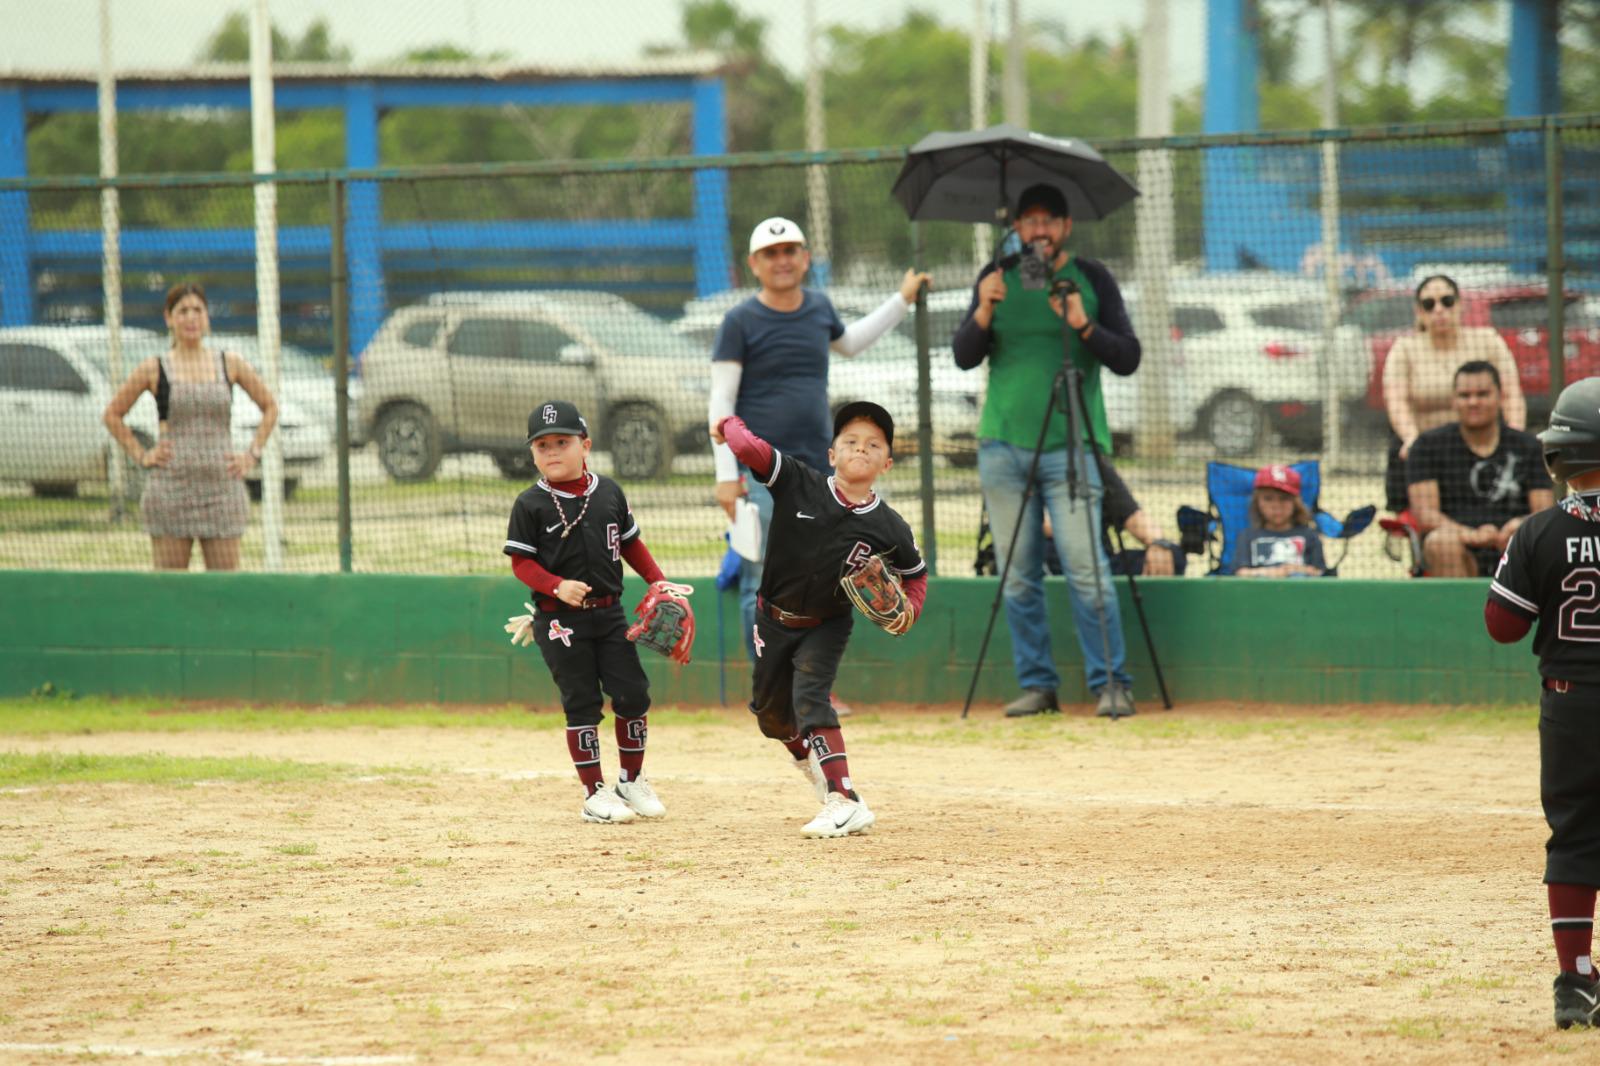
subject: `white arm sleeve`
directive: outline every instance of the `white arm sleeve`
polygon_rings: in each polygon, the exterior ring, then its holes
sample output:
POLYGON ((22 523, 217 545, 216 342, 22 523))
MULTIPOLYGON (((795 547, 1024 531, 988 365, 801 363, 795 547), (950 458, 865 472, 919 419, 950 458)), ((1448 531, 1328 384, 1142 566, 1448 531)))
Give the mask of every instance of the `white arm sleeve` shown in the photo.
POLYGON ((911 308, 897 291, 879 307, 846 328, 845 332, 830 344, 832 350, 846 357, 853 357, 871 345, 885 333, 903 320, 911 308))
MULTIPOLYGON (((730 360, 712 361, 711 370, 708 421, 713 424, 720 419, 734 414, 742 373, 742 363, 730 360)), ((728 444, 714 445, 715 477, 717 481, 736 481, 739 477, 739 465, 728 444)))

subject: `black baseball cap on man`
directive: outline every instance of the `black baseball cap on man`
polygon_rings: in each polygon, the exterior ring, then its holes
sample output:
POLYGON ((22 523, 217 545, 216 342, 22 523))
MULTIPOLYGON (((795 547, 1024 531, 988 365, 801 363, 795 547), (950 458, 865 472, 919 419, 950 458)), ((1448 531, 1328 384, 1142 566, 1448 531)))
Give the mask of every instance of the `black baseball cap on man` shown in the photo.
POLYGON ((1051 185, 1040 183, 1029 187, 1023 191, 1019 197, 1014 218, 1020 218, 1028 211, 1035 208, 1044 208, 1052 217, 1063 218, 1070 217, 1067 199, 1061 190, 1051 185))
POLYGON ((865 419, 877 425, 883 432, 891 454, 893 450, 894 422, 888 411, 880 405, 867 401, 856 401, 847 404, 840 408, 834 418, 833 435, 836 439, 847 424, 858 419, 865 419))
POLYGON ((528 432, 527 443, 531 444, 536 439, 543 436, 559 434, 588 437, 587 423, 573 403, 557 400, 544 403, 534 409, 528 416, 528 432))

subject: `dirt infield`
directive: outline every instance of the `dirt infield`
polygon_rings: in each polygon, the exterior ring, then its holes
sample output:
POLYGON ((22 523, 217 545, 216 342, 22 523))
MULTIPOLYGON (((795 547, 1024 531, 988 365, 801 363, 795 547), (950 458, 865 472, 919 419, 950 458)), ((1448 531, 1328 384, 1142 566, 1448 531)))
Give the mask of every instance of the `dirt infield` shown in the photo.
POLYGON ((265 784, 66 784, 0 793, 0 1062, 59 1062, 79 1054, 160 1054, 175 1062, 800 1062, 1431 1063, 1595 1061, 1600 1033, 1554 1031, 1549 994, 1554 965, 1543 907, 1534 712, 1460 716, 1397 708, 1301 712, 1208 706, 1110 724, 1078 716, 1019 723, 926 710, 860 715, 846 722, 855 780, 880 817, 872 834, 840 841, 804 841, 796 830, 816 807, 806 785, 742 712, 657 721, 647 764, 670 813, 663 823, 595 827, 577 819, 579 793, 558 730, 417 729, 149 734, 0 738, 10 751, 264 756, 361 768, 328 780, 265 784))

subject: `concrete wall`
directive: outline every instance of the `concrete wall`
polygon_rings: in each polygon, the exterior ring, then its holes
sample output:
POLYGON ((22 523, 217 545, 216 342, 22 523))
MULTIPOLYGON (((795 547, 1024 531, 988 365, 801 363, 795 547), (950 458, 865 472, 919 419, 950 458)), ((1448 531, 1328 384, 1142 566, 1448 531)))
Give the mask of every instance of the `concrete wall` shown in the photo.
MULTIPOLYGON (((286 702, 555 702, 555 692, 536 649, 512 649, 500 629, 507 615, 520 613, 526 590, 508 577, 105 573, 0 571, 0 696, 23 695, 45 682, 80 693, 286 702)), ((1168 579, 1140 583, 1150 625, 1175 701, 1225 699, 1294 702, 1528 702, 1537 696, 1534 664, 1527 643, 1503 648, 1487 638, 1481 619, 1486 584, 1476 581, 1407 581, 1168 579)), ((958 702, 964 698, 995 590, 993 580, 935 579, 925 617, 906 637, 891 639, 859 619, 837 689, 854 704, 876 700, 958 702)), ((645 652, 658 703, 715 704, 722 688, 735 706, 748 696, 735 596, 723 593, 720 635, 717 596, 706 579, 694 598, 699 630, 695 662, 683 669, 645 652)), ((1050 584, 1056 655, 1065 681, 1063 699, 1085 699, 1079 653, 1059 579, 1050 584)), ((1008 699, 1014 692, 1004 617, 998 620, 978 692, 980 700, 1008 699)), ((1156 699, 1149 657, 1121 581, 1125 627, 1139 700, 1156 699)), ((628 589, 628 603, 636 602, 642 583, 628 589)))

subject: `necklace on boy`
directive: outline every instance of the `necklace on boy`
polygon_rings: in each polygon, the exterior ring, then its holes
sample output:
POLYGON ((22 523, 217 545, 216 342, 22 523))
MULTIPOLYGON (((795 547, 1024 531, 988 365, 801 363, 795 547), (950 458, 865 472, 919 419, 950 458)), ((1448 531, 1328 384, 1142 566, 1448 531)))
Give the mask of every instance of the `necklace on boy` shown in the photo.
POLYGON ((556 494, 552 489, 551 496, 557 511, 559 520, 563 528, 560 539, 565 540, 585 515, 593 494, 586 494, 579 512, 569 524, 556 494))

